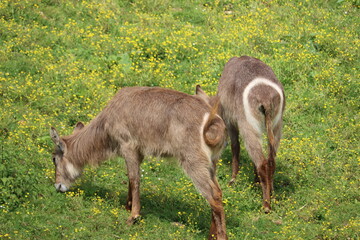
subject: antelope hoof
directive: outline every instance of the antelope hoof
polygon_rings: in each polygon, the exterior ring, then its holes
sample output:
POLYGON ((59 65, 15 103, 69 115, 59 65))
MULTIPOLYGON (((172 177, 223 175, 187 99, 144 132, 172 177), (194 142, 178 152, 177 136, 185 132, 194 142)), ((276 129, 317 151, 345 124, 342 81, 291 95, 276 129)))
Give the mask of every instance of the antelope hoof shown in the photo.
POLYGON ((271 212, 271 208, 269 207, 264 207, 264 212, 265 214, 269 214, 271 212))
POLYGON ((138 223, 141 219, 141 216, 139 215, 135 216, 130 216, 126 222, 128 226, 129 225, 130 226, 136 224, 134 223, 138 223))

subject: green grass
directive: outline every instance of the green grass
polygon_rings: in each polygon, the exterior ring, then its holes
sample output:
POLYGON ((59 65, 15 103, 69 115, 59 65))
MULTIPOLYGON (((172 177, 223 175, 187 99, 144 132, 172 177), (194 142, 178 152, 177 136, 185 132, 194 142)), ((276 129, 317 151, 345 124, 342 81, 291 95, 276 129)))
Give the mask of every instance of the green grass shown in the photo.
POLYGON ((249 55, 259 58, 271 66, 284 86, 287 100, 283 137, 278 155, 275 182, 274 211, 267 215, 261 212, 261 189, 253 184, 253 169, 246 152, 242 149, 242 164, 237 183, 229 188, 231 158, 229 146, 224 152, 218 166, 218 178, 223 191, 229 239, 358 239, 360 226, 359 116, 359 52, 359 1, 310 1, 306 0, 288 1, 170 1, 166 0, 150 1, 92 0, 88 1, 32 0, 2 0, 0 4, 0 162, 0 238, 7 239, 203 239, 207 237, 210 220, 210 209, 206 202, 196 191, 175 160, 148 158, 142 166, 141 200, 143 217, 136 225, 129 227, 124 223, 129 215, 124 206, 127 193, 127 179, 123 159, 116 159, 106 162, 97 169, 88 168, 71 190, 63 195, 54 190, 54 170, 51 158, 53 145, 48 134, 50 125, 56 127, 62 135, 69 134, 77 121, 88 122, 101 111, 118 89, 127 86, 141 85, 166 87, 189 93, 194 93, 196 84, 201 84, 206 93, 215 94, 219 77, 227 60, 234 56, 249 55))

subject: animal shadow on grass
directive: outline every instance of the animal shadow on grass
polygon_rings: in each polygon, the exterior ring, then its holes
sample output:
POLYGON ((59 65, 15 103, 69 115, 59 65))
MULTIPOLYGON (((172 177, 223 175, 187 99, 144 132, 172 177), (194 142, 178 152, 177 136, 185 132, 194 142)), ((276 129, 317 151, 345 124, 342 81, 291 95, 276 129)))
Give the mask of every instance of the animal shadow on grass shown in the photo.
POLYGON ((155 193, 147 191, 144 191, 141 197, 142 205, 142 215, 146 217, 151 215, 155 216, 160 219, 164 220, 174 225, 181 226, 186 226, 190 224, 195 228, 206 235, 208 231, 211 220, 211 208, 207 203, 206 199, 199 194, 195 196, 195 202, 194 200, 194 196, 192 196, 192 203, 184 201, 179 197, 173 196, 164 196, 161 192, 155 193), (202 206, 193 205, 198 203, 202 206))
MULTIPOLYGON (((140 189, 141 213, 141 217, 146 219, 148 217, 154 216, 160 220, 164 220, 175 226, 184 226, 195 223, 194 227, 204 234, 208 233, 209 226, 211 219, 211 209, 204 198, 199 193, 197 202, 202 202, 203 207, 199 213, 199 207, 197 207, 192 204, 187 203, 179 198, 164 195, 160 192, 149 190, 140 189), (192 220, 189 224, 188 219, 188 215, 192 215, 192 220), (179 212, 184 213, 182 217, 179 212)), ((101 185, 90 180, 86 180, 81 182, 78 188, 84 191, 84 199, 91 199, 97 196, 118 207, 124 209, 127 197, 127 192, 128 182, 124 180, 119 182, 119 187, 115 189, 111 189, 106 187, 102 187, 101 185), (116 194, 116 192, 120 192, 120 194, 116 194)), ((146 183, 141 183, 142 188, 150 188, 146 183)), ((124 218, 124 225, 126 220, 125 218, 124 218)), ((134 223, 139 225, 139 222, 134 223)), ((130 212, 128 212, 129 216, 130 212)))
POLYGON ((125 206, 127 195, 127 181, 126 183, 123 181, 119 181, 119 185, 115 188, 109 187, 104 187, 103 184, 99 183, 94 183, 94 181, 88 180, 83 180, 78 187, 78 188, 84 191, 84 198, 87 199, 91 199, 97 196, 112 204, 117 205, 115 206, 120 207, 125 206), (120 192, 120 194, 117 193, 120 192))

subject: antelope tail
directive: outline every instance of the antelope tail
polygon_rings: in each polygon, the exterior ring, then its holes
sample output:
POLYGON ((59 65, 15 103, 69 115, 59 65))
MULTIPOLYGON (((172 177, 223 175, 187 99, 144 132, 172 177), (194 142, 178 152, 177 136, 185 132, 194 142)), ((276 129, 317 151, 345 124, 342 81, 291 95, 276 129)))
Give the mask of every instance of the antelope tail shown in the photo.
POLYGON ((274 135, 272 127, 272 123, 271 108, 265 108, 263 114, 264 112, 265 118, 265 125, 266 127, 268 140, 269 148, 268 158, 270 162, 273 162, 275 159, 276 155, 275 146, 275 142, 274 135))
POLYGON ((214 147, 223 142, 225 138, 225 125, 222 119, 217 115, 220 103, 220 101, 218 97, 212 107, 210 114, 206 123, 205 124, 203 132, 204 139, 206 144, 210 147, 214 147))

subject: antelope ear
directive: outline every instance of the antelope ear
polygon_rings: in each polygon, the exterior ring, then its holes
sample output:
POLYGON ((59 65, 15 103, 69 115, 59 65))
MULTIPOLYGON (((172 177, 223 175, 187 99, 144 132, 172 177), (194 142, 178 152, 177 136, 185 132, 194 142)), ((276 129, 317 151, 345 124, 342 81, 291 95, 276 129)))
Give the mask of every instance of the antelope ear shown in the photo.
POLYGON ((55 128, 53 127, 51 127, 50 130, 50 134, 51 138, 54 143, 54 144, 58 146, 60 143, 60 138, 55 128))
POLYGON ((50 130, 50 134, 51 138, 55 145, 59 147, 59 149, 63 152, 65 152, 66 148, 66 145, 64 141, 62 140, 61 139, 59 135, 54 127, 51 127, 50 130))
POLYGON ((196 90, 195 92, 197 96, 198 96, 206 102, 209 103, 210 99, 210 98, 202 89, 200 85, 198 85, 196 86, 196 90))
POLYGON ((82 129, 82 127, 83 129, 85 125, 81 122, 78 122, 75 127, 73 131, 73 133, 74 133, 82 129))
POLYGON ((200 85, 196 85, 196 89, 195 92, 197 96, 199 93, 203 93, 203 91, 200 85))

